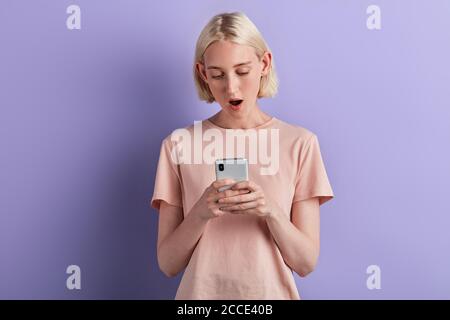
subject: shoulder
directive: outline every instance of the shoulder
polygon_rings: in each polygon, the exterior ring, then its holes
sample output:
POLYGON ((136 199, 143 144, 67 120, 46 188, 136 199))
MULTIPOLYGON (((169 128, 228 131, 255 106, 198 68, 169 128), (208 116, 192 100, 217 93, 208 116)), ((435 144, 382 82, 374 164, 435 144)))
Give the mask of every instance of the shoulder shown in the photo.
POLYGON ((163 138, 162 143, 163 145, 167 145, 172 146, 174 142, 180 140, 180 139, 189 137, 189 138, 193 137, 194 133, 194 128, 200 126, 199 122, 204 124, 204 121, 195 121, 191 124, 190 124, 173 129, 163 138))
POLYGON ((285 139, 297 143, 303 144, 307 143, 313 139, 316 139, 317 137, 315 133, 309 129, 297 124, 293 124, 283 120, 277 119, 277 126, 280 130, 280 138, 284 140, 285 139))

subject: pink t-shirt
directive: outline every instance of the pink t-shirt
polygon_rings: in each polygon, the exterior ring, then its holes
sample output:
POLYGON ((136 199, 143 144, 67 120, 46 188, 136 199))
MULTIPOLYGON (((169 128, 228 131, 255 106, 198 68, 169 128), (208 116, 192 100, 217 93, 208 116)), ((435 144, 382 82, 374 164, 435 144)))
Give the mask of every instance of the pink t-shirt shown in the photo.
MULTIPOLYGON (((191 135, 190 155, 185 149, 180 153, 181 139, 173 141, 173 135, 167 136, 162 143, 151 206, 159 210, 160 201, 163 200, 172 205, 182 207, 185 217, 201 196, 205 189, 216 179, 214 163, 203 160, 199 164, 198 153, 203 151, 212 156, 222 153, 219 157, 243 157, 249 159, 249 179, 261 186, 267 200, 278 204, 284 214, 290 219, 293 202, 304 200, 313 197, 319 197, 320 205, 334 197, 323 162, 317 136, 307 129, 292 125, 273 117, 269 121, 255 128, 234 132, 235 136, 247 136, 245 148, 239 148, 235 139, 234 148, 226 148, 227 142, 226 133, 233 130, 222 128, 207 120, 202 121, 181 129, 182 133, 191 135), (267 135, 265 150, 262 146, 256 161, 250 145, 250 131, 260 137, 267 135), (223 142, 212 152, 211 143, 221 136, 223 142), (199 127, 201 123, 201 131, 209 133, 201 138, 199 127), (264 158, 261 154, 269 155, 273 158, 268 157, 264 158), (210 137, 216 134, 215 140, 210 137), (279 148, 273 148, 277 144, 279 148)), ((264 219, 255 215, 227 214, 220 217, 209 220, 185 270, 176 295, 175 299, 300 299, 291 268, 285 263, 264 219)))

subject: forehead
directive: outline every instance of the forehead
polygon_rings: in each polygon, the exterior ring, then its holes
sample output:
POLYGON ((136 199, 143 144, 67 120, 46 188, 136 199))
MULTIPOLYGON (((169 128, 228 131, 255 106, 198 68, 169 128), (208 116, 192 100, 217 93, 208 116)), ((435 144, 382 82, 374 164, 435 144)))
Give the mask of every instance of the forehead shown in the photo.
POLYGON ((220 40, 212 43, 206 50, 204 54, 204 60, 206 67, 211 66, 215 66, 223 68, 231 68, 235 65, 243 62, 250 61, 254 62, 257 61, 257 57, 254 48, 246 45, 237 44, 230 41, 220 40))

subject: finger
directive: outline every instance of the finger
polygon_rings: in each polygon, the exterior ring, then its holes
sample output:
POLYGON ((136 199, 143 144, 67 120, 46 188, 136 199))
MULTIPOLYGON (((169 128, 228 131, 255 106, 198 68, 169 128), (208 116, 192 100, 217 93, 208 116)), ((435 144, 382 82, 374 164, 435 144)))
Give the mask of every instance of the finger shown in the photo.
POLYGON ((218 193, 214 195, 214 199, 216 202, 220 199, 228 197, 231 197, 242 194, 246 194, 248 192, 244 190, 231 190, 229 189, 218 193))
POLYGON ((229 214, 231 212, 227 211, 221 210, 221 208, 217 207, 212 210, 215 215, 217 216, 221 216, 225 214, 229 214))
POLYGON ((217 180, 212 183, 212 187, 217 190, 218 189, 223 186, 235 184, 235 180, 226 178, 228 179, 225 179, 217 180))
POLYGON ((249 181, 244 181, 238 182, 233 185, 231 189, 233 190, 242 189, 248 189, 252 192, 259 190, 259 186, 255 183, 252 181, 251 181, 247 180, 249 181))
POLYGON ((240 191, 244 193, 233 196, 219 198, 218 203, 226 203, 224 204, 233 203, 248 202, 256 200, 262 198, 262 196, 259 192, 247 193, 246 189, 241 189, 237 191, 240 191))
POLYGON ((261 204, 260 203, 259 201, 250 201, 252 202, 248 202, 236 204, 228 206, 222 206, 219 208, 223 211, 228 211, 243 210, 252 209, 257 207, 261 204))

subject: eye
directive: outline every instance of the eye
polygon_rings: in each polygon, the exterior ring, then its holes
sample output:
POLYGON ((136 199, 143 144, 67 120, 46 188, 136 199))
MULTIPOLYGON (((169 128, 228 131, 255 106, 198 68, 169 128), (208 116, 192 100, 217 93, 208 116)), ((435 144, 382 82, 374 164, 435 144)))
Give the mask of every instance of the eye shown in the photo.
POLYGON ((246 75, 251 71, 247 69, 239 69, 241 70, 237 70, 237 74, 240 75, 246 75))
MULTIPOLYGON (((224 73, 223 73, 219 75, 215 75, 211 77, 214 79, 222 79, 224 77, 224 73)), ((245 76, 245 75, 249 74, 249 71, 246 71, 242 72, 237 72, 237 74, 241 76, 245 76)))

